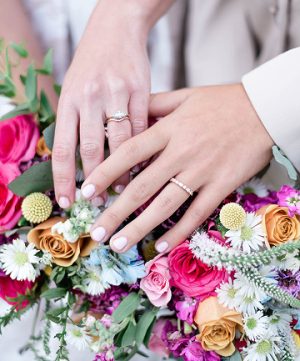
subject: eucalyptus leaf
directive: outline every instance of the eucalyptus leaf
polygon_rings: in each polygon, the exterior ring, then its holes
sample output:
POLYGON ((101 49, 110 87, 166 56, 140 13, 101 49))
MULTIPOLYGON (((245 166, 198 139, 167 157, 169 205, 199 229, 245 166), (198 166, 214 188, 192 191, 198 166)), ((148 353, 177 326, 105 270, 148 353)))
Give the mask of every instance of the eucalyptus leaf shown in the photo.
POLYGON ((37 76, 34 68, 32 64, 28 67, 28 68, 26 76, 25 85, 25 93, 29 103, 31 103, 35 101, 36 98, 37 100, 37 76))
POLYGON ((28 56, 28 52, 22 44, 12 43, 11 42, 10 46, 19 56, 23 58, 27 58, 28 56))
POLYGON ((53 84, 55 85, 53 87, 55 92, 58 97, 59 97, 61 92, 61 87, 62 89, 61 85, 57 84, 53 84))
POLYGON ((156 316, 156 313, 153 311, 146 311, 141 317, 137 324, 136 337, 137 346, 140 346, 143 342, 147 333, 148 330, 156 316))
POLYGON ((58 307, 60 308, 56 308, 49 310, 46 314, 46 316, 49 317, 49 315, 52 316, 56 317, 60 315, 67 310, 66 309, 65 307, 58 307))
POLYGON ((55 124, 54 122, 48 126, 43 132, 43 133, 47 147, 51 150, 52 150, 53 146, 54 138, 55 128, 55 124))
POLYGON ((66 289, 62 288, 51 288, 42 293, 41 296, 42 297, 49 300, 52 299, 62 298, 66 295, 67 291, 66 289))
POLYGON ((6 96, 6 97, 10 98, 14 97, 16 93, 16 89, 14 84, 10 78, 6 75, 4 77, 3 75, 3 80, 4 80, 2 84, 0 84, 0 95, 6 96))
POLYGON ((44 162, 40 163, 31 167, 21 175, 9 184, 9 189, 14 193, 22 197, 24 197, 31 193, 36 192, 44 192, 53 189, 53 185, 52 164, 51 160, 44 162))
POLYGON ((131 322, 130 321, 124 333, 122 338, 121 345, 122 347, 126 347, 131 345, 134 343, 136 335, 136 326, 131 322))
POLYGON ((297 171, 296 170, 290 160, 285 156, 283 154, 280 150, 275 144, 272 148, 273 154, 274 157, 277 162, 285 167, 288 173, 290 179, 296 181, 298 177, 297 171))
POLYGON ((6 75, 10 78, 12 77, 11 64, 9 60, 8 48, 6 48, 5 53, 5 68, 6 66, 5 71, 6 75))
POLYGON ((51 75, 53 71, 53 60, 52 62, 53 54, 53 49, 49 49, 44 58, 43 64, 42 68, 38 69, 36 69, 37 72, 41 74, 47 75, 51 75))
POLYGON ((20 115, 30 114, 31 112, 28 107, 28 104, 24 103, 24 104, 17 105, 14 109, 7 113, 3 115, 0 119, 0 121, 2 121, 8 119, 13 118, 20 115))
POLYGON ((242 359, 241 354, 237 351, 232 355, 227 357, 223 357, 222 360, 223 361, 242 361, 242 359))
POLYGON ((124 298, 120 304, 114 312, 112 316, 113 316, 114 321, 118 323, 123 321, 124 319, 130 315, 136 310, 140 303, 140 298, 138 294, 136 293, 131 293, 125 298, 124 298))

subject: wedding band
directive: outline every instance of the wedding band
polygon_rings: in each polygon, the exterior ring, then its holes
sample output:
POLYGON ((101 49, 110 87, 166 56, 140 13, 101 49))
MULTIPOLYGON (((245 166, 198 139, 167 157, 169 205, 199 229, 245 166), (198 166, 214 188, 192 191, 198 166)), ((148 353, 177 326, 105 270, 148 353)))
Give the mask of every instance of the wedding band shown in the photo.
POLYGON ((193 192, 194 193, 192 189, 187 186, 186 185, 175 178, 171 178, 170 181, 170 182, 175 184, 181 188, 191 196, 193 196, 193 192))
POLYGON ((106 119, 106 123, 108 123, 112 121, 117 122, 121 122, 125 120, 129 120, 129 114, 121 111, 120 110, 118 111, 112 115, 107 117, 106 119))

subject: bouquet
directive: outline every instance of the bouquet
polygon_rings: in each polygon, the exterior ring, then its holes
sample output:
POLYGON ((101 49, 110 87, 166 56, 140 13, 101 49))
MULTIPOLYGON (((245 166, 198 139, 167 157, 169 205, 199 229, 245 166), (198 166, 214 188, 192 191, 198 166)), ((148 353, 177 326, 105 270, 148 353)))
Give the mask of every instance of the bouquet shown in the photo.
MULTIPOLYGON (((122 254, 115 253, 108 246, 92 241, 89 232, 94 221, 117 196, 110 190, 107 205, 97 207, 81 198, 79 189, 83 179, 79 158, 76 178, 78 189, 75 202, 69 210, 61 210, 55 200, 51 168, 51 153, 55 123, 55 115, 44 92, 37 93, 37 76, 51 74, 51 53, 47 53, 42 70, 30 65, 26 74, 21 76, 26 93, 18 97, 12 76, 13 65, 9 59, 9 51, 15 51, 21 59, 29 55, 21 44, 11 44, 1 49, 5 59, 4 68, 0 75, 0 95, 5 96, 5 108, 10 111, 1 118, 0 130, 0 297, 10 305, 7 313, 0 318, 0 333, 10 323, 21 317, 30 309, 37 310, 32 333, 20 352, 31 351, 36 361, 68 360, 69 348, 88 349, 94 353, 94 361, 129 360, 137 353, 146 357, 149 350, 160 356, 190 361, 244 360, 249 361, 295 360, 300 350, 300 193, 296 186, 284 185, 278 190, 270 190, 259 178, 251 180, 230 194, 198 230, 168 254, 155 254, 154 239, 180 219, 188 204, 183 205, 172 217, 159 226, 137 246, 122 254), (53 332, 58 344, 54 351, 49 347, 53 332)), ((290 176, 295 173, 289 162, 276 147, 274 155, 282 163, 287 164, 290 176)))

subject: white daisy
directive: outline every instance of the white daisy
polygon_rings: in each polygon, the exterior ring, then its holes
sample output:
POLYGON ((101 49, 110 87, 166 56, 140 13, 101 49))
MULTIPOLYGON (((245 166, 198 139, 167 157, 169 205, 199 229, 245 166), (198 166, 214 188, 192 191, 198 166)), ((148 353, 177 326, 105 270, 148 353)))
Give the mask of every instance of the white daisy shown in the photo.
POLYGON ((6 275, 10 275, 12 279, 20 280, 25 280, 34 281, 38 274, 38 271, 35 269, 34 264, 38 264, 40 260, 36 255, 39 251, 35 248, 33 244, 30 244, 26 246, 25 242, 19 239, 14 239, 12 244, 7 244, 1 247, 0 254, 0 262, 2 263, 2 267, 6 275))
POLYGON ((88 267, 88 271, 89 271, 86 278, 84 279, 85 291, 89 294, 93 296, 99 295, 105 292, 106 287, 104 285, 102 279, 101 271, 100 271, 99 267, 88 267))
POLYGON ((268 326, 269 330, 273 332, 274 334, 278 334, 278 330, 290 329, 290 324, 292 321, 292 317, 286 310, 282 312, 276 311, 274 311, 272 315, 268 317, 268 326))
POLYGON ((250 345, 243 349, 244 358, 242 359, 245 361, 276 361, 280 360, 279 356, 281 351, 279 346, 280 338, 271 334, 267 333, 263 337, 259 339, 254 343, 250 344, 250 345))
POLYGON ((291 253, 287 253, 284 258, 278 259, 280 258, 275 259, 273 263, 273 266, 280 270, 291 270, 295 272, 299 270, 300 268, 300 261, 297 257, 298 253, 298 250, 295 250, 295 251, 291 253))
POLYGON ((253 178, 253 179, 245 183, 237 189, 237 192, 242 195, 253 194, 255 194, 260 197, 266 197, 268 194, 268 190, 265 184, 259 179, 253 178))
POLYGON ((82 327, 79 327, 75 325, 69 325, 67 329, 67 334, 66 339, 69 344, 75 347, 79 350, 81 351, 89 347, 90 342, 91 344, 92 339, 82 327))
POLYGON ((258 311, 257 313, 250 315, 245 316, 243 322, 244 320, 244 329, 247 336, 250 340, 254 341, 263 336, 266 332, 268 328, 268 317, 264 316, 262 311, 258 311))
POLYGON ((254 212, 246 214, 246 220, 244 225, 240 229, 236 230, 229 230, 224 234, 227 238, 227 242, 234 248, 249 253, 254 250, 254 251, 258 251, 262 247, 263 247, 265 243, 264 238, 264 233, 263 228, 261 223, 262 217, 256 215, 254 212))
POLYGON ((220 286, 216 291, 219 303, 231 309, 234 309, 237 301, 236 294, 237 290, 234 286, 231 277, 228 282, 222 282, 220 286))

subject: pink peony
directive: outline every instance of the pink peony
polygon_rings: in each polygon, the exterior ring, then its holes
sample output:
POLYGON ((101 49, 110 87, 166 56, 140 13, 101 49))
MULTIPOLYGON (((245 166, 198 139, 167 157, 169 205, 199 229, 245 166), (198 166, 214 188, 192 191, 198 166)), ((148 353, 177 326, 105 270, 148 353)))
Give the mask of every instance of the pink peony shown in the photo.
MULTIPOLYGON (((9 276, 3 275, 0 274, 0 298, 1 298, 11 305, 15 305, 17 303, 10 300, 8 299, 12 298, 10 299, 16 298, 21 295, 26 295, 32 288, 34 284, 33 282, 27 281, 22 281, 12 280, 9 276)), ((25 300, 18 306, 18 310, 27 306, 29 302, 25 300)))
POLYGON ((20 172, 17 166, 9 163, 5 164, 0 162, 0 232, 2 232, 11 229, 15 226, 19 219, 21 215, 21 198, 17 196, 8 188, 8 184, 16 178, 20 173, 20 172))
POLYGON ((189 242, 185 240, 185 242, 173 249, 168 256, 169 267, 171 278, 171 285, 181 289, 188 297, 198 297, 201 301, 210 296, 215 295, 215 289, 224 281, 225 283, 228 279, 228 275, 225 270, 218 270, 203 263, 198 259, 197 259, 189 248, 189 242))
POLYGON ((168 320, 161 318, 155 324, 152 331, 150 339, 148 345, 149 350, 162 357, 168 357, 169 355, 169 351, 162 337, 165 329, 166 323, 166 322, 170 322, 168 320))
POLYGON ((23 115, 10 119, 0 122, 0 161, 3 163, 11 163, 19 165, 22 162, 26 162, 30 160, 34 157, 36 151, 36 147, 39 137, 39 133, 38 128, 33 119, 32 115, 23 115))
POLYGON ((172 295, 171 292, 169 280, 170 280, 170 276, 168 268, 168 260, 166 256, 159 255, 152 260, 146 263, 146 267, 147 275, 142 279, 140 283, 140 287, 146 294, 152 304, 158 307, 166 306, 170 300, 172 295))

